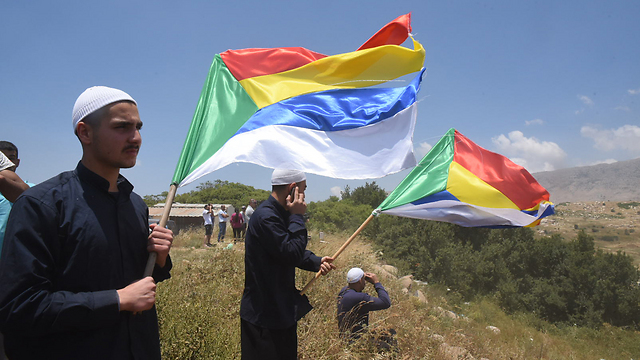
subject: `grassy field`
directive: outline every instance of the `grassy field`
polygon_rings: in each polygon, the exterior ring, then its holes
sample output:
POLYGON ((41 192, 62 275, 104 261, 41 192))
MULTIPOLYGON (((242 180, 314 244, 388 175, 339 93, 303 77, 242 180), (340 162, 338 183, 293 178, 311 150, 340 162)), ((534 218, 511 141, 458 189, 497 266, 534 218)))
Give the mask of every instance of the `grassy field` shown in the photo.
MULTIPOLYGON (((447 299, 447 289, 413 282, 406 294, 396 276, 381 273, 380 265, 365 239, 359 238, 336 260, 339 269, 318 280, 307 294, 315 309, 298 323, 300 359, 557 359, 640 359, 640 333, 606 326, 600 331, 575 327, 561 329, 539 320, 529 314, 507 316, 489 299, 468 303, 455 303, 447 299), (345 284, 345 273, 351 266, 359 266, 368 271, 377 272, 391 296, 392 308, 372 313, 370 321, 373 328, 395 328, 400 349, 395 353, 379 353, 368 345, 366 339, 348 346, 338 338, 335 316, 337 291, 345 284), (423 300, 416 296, 418 290, 424 295, 423 300)), ((183 231, 175 240, 172 256, 174 263, 173 278, 158 285, 158 307, 163 359, 240 359, 239 307, 244 281, 244 243, 239 243, 229 249, 226 245, 212 248, 201 248, 202 234, 198 231, 183 231)), ((308 247, 318 255, 333 254, 348 236, 327 235, 322 243, 314 233, 313 239, 308 247)), ((297 286, 301 289, 314 274, 300 270, 297 275, 297 286)))

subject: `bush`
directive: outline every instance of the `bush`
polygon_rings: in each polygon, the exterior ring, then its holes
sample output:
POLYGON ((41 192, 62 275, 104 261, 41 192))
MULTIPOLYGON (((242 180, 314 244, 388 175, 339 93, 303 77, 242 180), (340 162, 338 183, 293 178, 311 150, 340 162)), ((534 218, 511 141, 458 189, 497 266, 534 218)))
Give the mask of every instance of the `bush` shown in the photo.
MULTIPOLYGON (((594 239, 582 230, 574 240, 567 242, 558 235, 534 240, 532 229, 527 228, 495 229, 464 228, 449 224, 380 215, 376 231, 368 234, 384 254, 385 260, 412 274, 418 279, 446 285, 467 301, 479 296, 494 295, 505 310, 512 313, 525 311, 534 313, 542 319, 558 324, 577 325, 597 328, 604 322, 619 326, 630 326, 637 327, 640 322, 640 290, 637 284, 640 274, 633 265, 630 257, 624 254, 607 254, 595 250, 594 239)), ((612 236, 609 240, 617 240, 617 236, 612 236)))
POLYGON ((617 203, 617 206, 624 209, 630 209, 639 206, 640 204, 639 202, 628 202, 624 203, 617 203))

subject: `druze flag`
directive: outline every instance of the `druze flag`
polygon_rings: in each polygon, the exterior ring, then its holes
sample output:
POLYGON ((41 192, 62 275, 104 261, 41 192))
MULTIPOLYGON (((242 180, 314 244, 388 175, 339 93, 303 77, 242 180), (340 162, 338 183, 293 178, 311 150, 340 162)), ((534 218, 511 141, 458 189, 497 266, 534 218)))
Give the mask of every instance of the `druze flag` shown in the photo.
POLYGON ((549 194, 525 169, 499 154, 488 151, 477 145, 454 129, 450 129, 375 211, 399 216, 448 222, 467 227, 511 227, 534 226, 539 224, 540 219, 554 213, 554 206, 549 200, 549 194))
POLYGON ((417 41, 413 40, 413 49, 400 46, 410 34, 410 15, 406 14, 389 23, 354 52, 329 56, 298 47, 259 49, 229 50, 215 56, 203 89, 171 183, 183 186, 205 175, 234 162, 252 163, 273 168, 283 164, 308 172, 331 177, 349 179, 377 178, 415 166, 412 137, 416 119, 416 97, 422 80, 425 51, 417 41), (391 88, 373 87, 415 72, 415 77, 407 86, 391 88))

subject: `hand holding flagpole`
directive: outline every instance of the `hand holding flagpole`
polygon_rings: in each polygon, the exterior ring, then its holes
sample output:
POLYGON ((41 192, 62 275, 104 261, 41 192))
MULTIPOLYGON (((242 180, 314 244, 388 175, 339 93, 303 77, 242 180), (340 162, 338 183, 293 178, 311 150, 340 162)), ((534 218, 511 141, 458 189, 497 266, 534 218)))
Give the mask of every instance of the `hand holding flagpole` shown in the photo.
MULTIPOLYGON (((372 220, 374 216, 372 213, 364 222, 354 233, 341 247, 332 257, 335 260, 346 248, 355 238, 368 224, 372 220)), ((321 276, 322 272, 318 271, 314 277, 309 281, 301 291, 299 294, 304 295, 306 291, 310 288, 315 281, 317 279, 321 276)))
MULTIPOLYGON (((168 220, 170 214, 171 208, 178 186, 174 184, 172 184, 169 191, 167 196, 163 213, 158 226, 165 227, 168 220)), ((157 252, 151 252, 148 259, 145 269, 143 277, 152 276, 156 261, 157 257, 157 252)))

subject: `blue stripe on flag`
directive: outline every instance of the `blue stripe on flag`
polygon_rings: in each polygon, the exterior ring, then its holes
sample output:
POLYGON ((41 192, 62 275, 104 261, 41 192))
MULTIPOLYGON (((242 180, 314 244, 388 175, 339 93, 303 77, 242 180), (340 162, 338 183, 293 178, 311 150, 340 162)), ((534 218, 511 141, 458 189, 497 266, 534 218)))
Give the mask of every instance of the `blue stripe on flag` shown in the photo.
POLYGON ((439 192, 420 199, 413 202, 411 202, 411 204, 416 205, 448 200, 455 201, 459 201, 459 199, 446 190, 439 192))
POLYGON ((337 131, 357 128, 377 123, 393 116, 414 103, 425 70, 423 68, 407 87, 391 88, 367 88, 331 90, 297 96, 260 109, 239 129, 236 135, 263 127, 274 125, 286 125, 322 131, 337 131))

